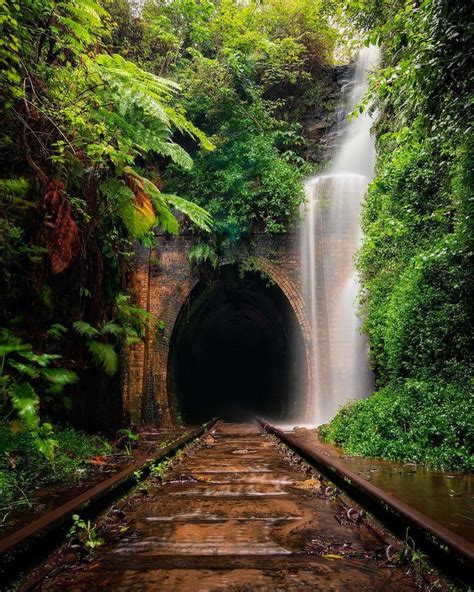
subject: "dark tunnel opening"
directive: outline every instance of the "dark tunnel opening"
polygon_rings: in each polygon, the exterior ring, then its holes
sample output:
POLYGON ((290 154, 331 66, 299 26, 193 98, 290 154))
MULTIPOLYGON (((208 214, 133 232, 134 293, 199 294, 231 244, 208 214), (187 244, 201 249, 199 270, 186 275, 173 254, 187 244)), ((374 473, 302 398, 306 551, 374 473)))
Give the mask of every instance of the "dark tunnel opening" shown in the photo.
POLYGON ((211 283, 200 282, 179 315, 170 343, 169 373, 169 385, 171 404, 185 423, 200 423, 215 417, 233 421, 244 421, 256 415, 282 421, 291 417, 299 399, 299 391, 303 389, 306 372, 302 335, 293 309, 280 288, 259 273, 246 273, 242 278, 237 267, 228 264, 219 269, 219 278, 211 283))

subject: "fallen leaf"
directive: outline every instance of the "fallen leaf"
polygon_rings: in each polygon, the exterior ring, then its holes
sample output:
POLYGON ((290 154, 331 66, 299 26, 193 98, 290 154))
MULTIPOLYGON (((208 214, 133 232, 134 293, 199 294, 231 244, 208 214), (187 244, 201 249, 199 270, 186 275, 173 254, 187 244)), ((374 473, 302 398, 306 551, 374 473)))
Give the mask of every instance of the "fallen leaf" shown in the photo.
POLYGON ((90 464, 97 465, 103 465, 107 463, 107 461, 106 457, 102 456, 98 456, 87 460, 86 462, 90 464))
POLYGON ((300 482, 296 482, 295 486, 301 489, 307 490, 315 488, 320 488, 321 486, 321 482, 314 478, 300 482))

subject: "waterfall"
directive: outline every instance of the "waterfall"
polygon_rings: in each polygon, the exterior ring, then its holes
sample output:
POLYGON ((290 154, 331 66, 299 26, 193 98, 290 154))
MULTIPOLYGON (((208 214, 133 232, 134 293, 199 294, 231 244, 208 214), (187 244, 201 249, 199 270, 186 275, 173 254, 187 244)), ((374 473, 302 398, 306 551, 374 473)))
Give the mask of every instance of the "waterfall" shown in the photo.
MULTIPOLYGON (((312 363, 313 385, 307 401, 304 422, 308 424, 319 425, 332 419, 340 407, 349 400, 361 398, 370 394, 373 389, 373 378, 368 365, 366 337, 360 333, 359 319, 356 314, 358 287, 358 279, 353 259, 361 240, 360 214, 362 200, 374 171, 375 147, 370 131, 373 121, 366 112, 350 121, 345 118, 340 131, 341 143, 327 172, 309 179, 305 184, 306 202, 303 214, 304 219, 300 233, 300 254, 303 292, 312 328, 312 363)), ((350 113, 360 101, 367 88, 367 75, 376 65, 379 53, 375 46, 361 49, 352 80, 346 87, 345 109, 350 113)))

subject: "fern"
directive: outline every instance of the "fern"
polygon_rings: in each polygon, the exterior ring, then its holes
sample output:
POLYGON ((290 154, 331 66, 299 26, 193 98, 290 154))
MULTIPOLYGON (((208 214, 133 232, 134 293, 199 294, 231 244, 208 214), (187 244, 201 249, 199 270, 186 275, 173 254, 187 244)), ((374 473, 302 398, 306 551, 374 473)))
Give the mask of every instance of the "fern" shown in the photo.
POLYGON ((123 332, 123 328, 121 327, 117 324, 111 321, 108 322, 102 326, 101 331, 100 329, 101 334, 106 335, 108 334, 116 336, 120 336, 123 332))
POLYGON ((154 210, 149 207, 146 208, 136 202, 136 197, 134 193, 122 180, 115 178, 110 178, 101 185, 100 189, 103 194, 118 205, 118 212, 128 232, 134 237, 139 239, 146 235, 149 231, 156 223, 156 216, 154 210))
POLYGON ((163 156, 169 157, 175 164, 186 170, 192 169, 193 163, 191 156, 179 145, 169 141, 164 142, 157 140, 150 147, 156 152, 163 156))
POLYGON ((59 340, 64 336, 67 331, 67 328, 63 325, 59 323, 54 323, 47 331, 47 335, 51 338, 55 340, 59 340))
POLYGON ((83 52, 89 46, 99 37, 104 28, 104 24, 108 17, 108 13, 96 0, 66 0, 68 1, 58 2, 54 9, 54 13, 56 17, 61 33, 57 40, 61 42, 66 42, 66 46, 76 54, 83 52))
POLYGON ((85 60, 91 76, 97 76, 106 84, 107 90, 103 91, 107 97, 107 102, 112 101, 116 107, 116 113, 125 120, 120 123, 117 117, 116 122, 123 129, 127 128, 129 137, 133 137, 136 145, 143 148, 147 147, 172 158, 181 166, 190 167, 190 158, 184 150, 174 144, 171 140, 171 132, 172 126, 198 140, 204 149, 213 150, 214 146, 207 136, 171 105, 171 101, 175 102, 180 86, 173 81, 155 75, 142 69, 135 64, 116 54, 112 56, 102 54, 95 58, 85 60), (162 126, 158 135, 159 139, 152 144, 152 138, 147 138, 146 129, 154 128, 155 122, 162 126), (133 115, 134 124, 138 124, 138 130, 134 133, 127 126, 127 115, 133 115), (143 111, 143 117, 137 117, 137 109, 143 111), (138 140, 138 131, 142 140, 138 140))
POLYGON ((215 150, 215 146, 202 130, 198 128, 181 113, 172 108, 168 107, 167 112, 170 119, 179 130, 183 133, 187 133, 194 138, 199 140, 201 146, 206 150, 211 151, 215 150))
MULTIPOLYGON (((54 390, 55 394, 62 391, 65 386, 69 384, 73 384, 78 382, 78 378, 77 374, 73 371, 67 369, 61 368, 49 368, 42 371, 42 375, 51 383, 57 388, 54 390)), ((51 389, 48 391, 51 392, 51 389)))
POLYGON ((166 194, 162 194, 162 197, 170 204, 183 213, 188 216, 191 221, 204 231, 209 232, 212 230, 213 224, 213 218, 205 209, 190 201, 175 195, 166 194))
POLYGON ((100 334, 98 330, 88 323, 84 321, 77 321, 73 323, 73 329, 80 335, 87 338, 92 339, 97 338, 100 334))
POLYGON ((214 249, 210 244, 206 243, 199 243, 193 246, 189 254, 189 260, 196 265, 203 264, 201 263, 209 262, 215 270, 218 267, 219 261, 218 255, 214 249))
POLYGON ((86 343, 87 348, 91 355, 95 363, 99 366, 101 366, 107 375, 111 376, 115 374, 118 368, 118 357, 113 345, 108 344, 97 341, 91 340, 86 343))
POLYGON ((0 202, 8 206, 21 208, 30 207, 35 207, 38 205, 33 202, 27 200, 26 198, 30 189, 29 181, 25 178, 19 177, 20 178, 4 179, 0 179, 0 202))

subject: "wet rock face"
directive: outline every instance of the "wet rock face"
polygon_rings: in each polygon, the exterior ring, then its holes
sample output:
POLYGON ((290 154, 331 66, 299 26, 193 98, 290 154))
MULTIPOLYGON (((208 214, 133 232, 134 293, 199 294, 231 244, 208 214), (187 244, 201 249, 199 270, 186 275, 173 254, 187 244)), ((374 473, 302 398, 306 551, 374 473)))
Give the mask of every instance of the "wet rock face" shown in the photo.
POLYGON ((308 149, 305 156, 308 161, 313 162, 320 168, 326 163, 337 146, 341 125, 347 116, 347 112, 342 102, 343 93, 350 83, 353 69, 353 65, 344 65, 327 70, 323 83, 330 89, 327 102, 327 106, 315 105, 313 109, 309 111, 303 123, 304 131, 308 144, 308 149))

